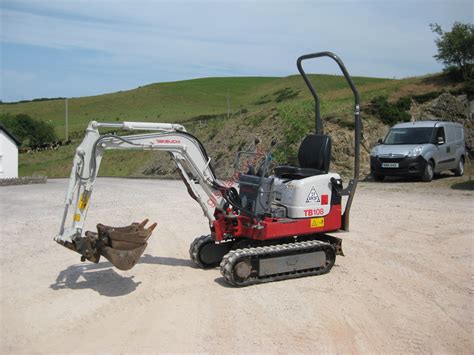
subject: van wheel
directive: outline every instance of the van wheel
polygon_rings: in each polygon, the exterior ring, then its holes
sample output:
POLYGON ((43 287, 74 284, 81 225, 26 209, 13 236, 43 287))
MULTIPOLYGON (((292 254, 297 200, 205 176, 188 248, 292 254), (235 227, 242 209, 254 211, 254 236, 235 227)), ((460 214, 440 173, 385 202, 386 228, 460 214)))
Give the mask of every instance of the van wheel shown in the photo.
POLYGON ((464 172, 464 159, 465 158, 461 157, 458 163, 458 165, 456 169, 452 170, 452 171, 455 175, 456 176, 463 176, 464 172))
POLYGON ((385 178, 385 176, 380 174, 372 173, 372 174, 374 181, 382 182, 385 178))
POLYGON ((431 161, 429 161, 426 166, 423 174, 421 178, 423 182, 431 182, 434 176, 434 163, 431 161))

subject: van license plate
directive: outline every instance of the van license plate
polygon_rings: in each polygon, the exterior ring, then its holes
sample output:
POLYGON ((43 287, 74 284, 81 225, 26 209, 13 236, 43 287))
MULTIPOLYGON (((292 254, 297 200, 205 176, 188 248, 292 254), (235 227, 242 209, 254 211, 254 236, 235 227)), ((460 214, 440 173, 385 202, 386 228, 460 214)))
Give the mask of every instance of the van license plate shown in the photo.
POLYGON ((382 163, 382 167, 385 168, 399 168, 399 163, 382 163))

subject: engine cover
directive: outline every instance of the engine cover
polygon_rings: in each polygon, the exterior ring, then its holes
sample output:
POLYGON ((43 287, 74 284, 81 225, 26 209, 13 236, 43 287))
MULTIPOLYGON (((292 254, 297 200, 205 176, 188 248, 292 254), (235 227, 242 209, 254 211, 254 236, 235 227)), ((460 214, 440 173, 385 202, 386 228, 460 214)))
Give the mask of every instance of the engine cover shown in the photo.
POLYGON ((323 216, 328 215, 331 209, 332 194, 333 192, 331 178, 340 179, 340 175, 335 173, 327 173, 329 174, 317 175, 297 180, 293 180, 279 184, 278 189, 281 194, 280 201, 282 205, 286 206, 289 218, 303 218, 323 216))

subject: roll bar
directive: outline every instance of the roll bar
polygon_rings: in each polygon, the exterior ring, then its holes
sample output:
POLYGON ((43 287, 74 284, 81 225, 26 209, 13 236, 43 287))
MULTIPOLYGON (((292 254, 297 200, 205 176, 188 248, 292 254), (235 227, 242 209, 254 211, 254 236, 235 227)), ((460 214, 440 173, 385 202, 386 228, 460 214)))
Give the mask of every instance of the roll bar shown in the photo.
POLYGON ((323 124, 320 111, 320 99, 314 87, 303 69, 302 64, 303 60, 313 59, 323 57, 328 57, 332 59, 337 63, 353 93, 355 101, 354 119, 355 123, 355 142, 354 173, 353 179, 349 183, 348 187, 344 191, 348 196, 348 198, 344 214, 343 213, 342 229, 347 230, 349 229, 349 213, 359 177, 360 161, 360 149, 362 125, 360 114, 360 96, 358 91, 342 60, 338 56, 331 52, 325 51, 326 52, 321 52, 303 55, 297 59, 297 67, 315 101, 315 130, 316 134, 323 134, 323 124))

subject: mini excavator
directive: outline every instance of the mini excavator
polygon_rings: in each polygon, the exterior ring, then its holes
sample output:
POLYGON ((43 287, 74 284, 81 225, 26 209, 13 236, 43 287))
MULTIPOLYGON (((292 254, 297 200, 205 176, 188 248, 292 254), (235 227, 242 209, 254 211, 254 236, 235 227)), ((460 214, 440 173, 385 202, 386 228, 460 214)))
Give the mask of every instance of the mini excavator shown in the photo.
POLYGON ((298 154, 299 166, 276 166, 271 173, 272 156, 270 152, 255 157, 256 152, 238 151, 235 164, 239 166, 244 156, 253 155, 255 163, 245 172, 238 172, 235 185, 227 184, 217 178, 205 149, 199 140, 179 124, 138 122, 106 123, 91 121, 87 127, 84 139, 76 151, 65 200, 65 207, 59 234, 54 238, 57 243, 80 254, 82 259, 97 263, 102 255, 121 271, 131 269, 139 260, 157 223, 147 226, 148 220, 121 228, 98 224, 96 232, 86 231, 83 237, 83 228, 91 196, 104 152, 111 149, 152 150, 169 152, 190 195, 199 205, 209 221, 210 233, 194 239, 190 247, 189 256, 200 268, 220 267, 220 272, 227 283, 234 286, 242 286, 328 273, 334 264, 336 255, 342 255, 342 240, 330 234, 349 230, 349 215, 358 180, 361 132, 360 103, 359 94, 342 60, 332 52, 320 52, 301 56, 297 60, 297 68, 315 101, 315 133, 307 135, 301 143, 298 154), (355 101, 354 175, 345 188, 339 174, 329 172, 331 156, 331 138, 323 132, 319 97, 302 66, 303 61, 327 56, 337 63, 354 95, 355 101), (132 131, 149 132, 130 135, 100 134, 99 128, 111 128, 132 131))

